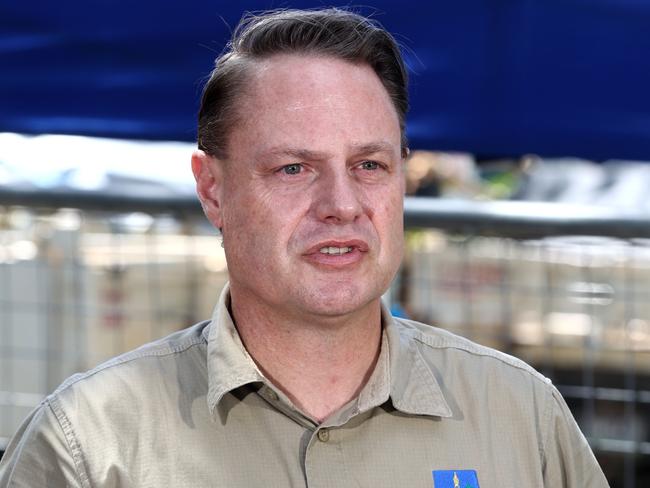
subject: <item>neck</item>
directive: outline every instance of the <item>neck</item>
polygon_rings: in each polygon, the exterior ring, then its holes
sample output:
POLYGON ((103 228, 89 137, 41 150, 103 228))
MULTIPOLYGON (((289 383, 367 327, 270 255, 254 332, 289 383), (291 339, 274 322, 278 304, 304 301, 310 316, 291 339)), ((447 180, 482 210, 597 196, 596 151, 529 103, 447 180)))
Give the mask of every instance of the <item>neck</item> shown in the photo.
POLYGON ((381 331, 381 311, 379 298, 365 307, 350 314, 336 317, 284 315, 256 300, 248 300, 231 289, 231 311, 241 338, 248 352, 266 377, 289 397, 293 403, 305 413, 320 422, 358 395, 373 371, 380 351, 381 331))

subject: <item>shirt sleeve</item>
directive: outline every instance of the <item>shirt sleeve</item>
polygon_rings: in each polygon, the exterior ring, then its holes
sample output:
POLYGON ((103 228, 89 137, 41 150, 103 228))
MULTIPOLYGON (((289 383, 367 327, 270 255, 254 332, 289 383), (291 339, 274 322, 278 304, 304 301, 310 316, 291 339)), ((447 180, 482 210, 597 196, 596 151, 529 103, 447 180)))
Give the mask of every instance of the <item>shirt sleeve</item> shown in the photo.
POLYGON ((78 476, 68 440, 62 427, 47 401, 41 404, 23 423, 12 439, 0 463, 0 486, 10 488, 40 488, 53 487, 80 488, 87 485, 81 483, 78 476))
POLYGON ((580 430, 563 398, 556 388, 552 386, 552 393, 549 399, 549 407, 547 411, 547 432, 544 447, 544 488, 609 488, 608 483, 586 439, 580 430))

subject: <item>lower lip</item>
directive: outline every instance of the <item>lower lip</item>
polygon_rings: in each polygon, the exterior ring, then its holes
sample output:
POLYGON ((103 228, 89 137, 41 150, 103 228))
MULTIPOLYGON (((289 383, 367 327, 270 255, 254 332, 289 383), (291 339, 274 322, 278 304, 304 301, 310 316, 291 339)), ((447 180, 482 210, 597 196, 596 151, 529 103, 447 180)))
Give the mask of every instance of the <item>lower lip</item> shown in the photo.
POLYGON ((338 268, 350 266, 360 262, 365 253, 361 252, 358 248, 354 248, 352 251, 342 254, 326 254, 318 252, 306 255, 305 257, 311 262, 318 265, 334 268, 338 268))

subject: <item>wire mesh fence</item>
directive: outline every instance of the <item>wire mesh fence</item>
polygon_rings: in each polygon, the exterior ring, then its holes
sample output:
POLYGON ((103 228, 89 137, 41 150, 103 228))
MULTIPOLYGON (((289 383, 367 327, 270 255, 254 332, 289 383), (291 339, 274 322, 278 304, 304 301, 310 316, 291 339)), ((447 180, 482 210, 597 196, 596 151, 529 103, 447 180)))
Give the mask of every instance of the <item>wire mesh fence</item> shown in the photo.
MULTIPOLYGON (((585 213, 573 210, 515 204, 493 207, 409 198, 405 209, 407 253, 402 268, 387 297, 396 311, 444 328, 525 359, 555 382, 592 445, 612 487, 637 488, 650 483, 650 247, 650 220, 585 213)), ((67 376, 89 368, 108 358, 210 316, 217 297, 227 278, 226 261, 214 231, 205 221, 196 202, 188 200, 130 200, 74 194, 32 195, 19 192, 4 196, 0 214, 0 450, 29 411, 67 376)))
POLYGON ((608 210, 514 202, 482 205, 419 200, 408 203, 405 215, 409 228, 407 235, 407 255, 401 273, 400 300, 412 317, 450 330, 523 359, 551 378, 561 391, 600 461, 612 487, 635 488, 650 484, 650 306, 648 295, 650 291, 650 221, 636 216, 616 215, 608 210))

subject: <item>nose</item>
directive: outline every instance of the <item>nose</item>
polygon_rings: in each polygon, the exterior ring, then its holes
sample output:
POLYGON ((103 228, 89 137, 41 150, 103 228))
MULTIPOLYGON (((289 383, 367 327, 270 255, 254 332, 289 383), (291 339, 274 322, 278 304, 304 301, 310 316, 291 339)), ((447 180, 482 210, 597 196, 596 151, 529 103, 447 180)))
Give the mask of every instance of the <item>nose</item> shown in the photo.
POLYGON ((353 176, 346 171, 332 171, 332 172, 319 178, 319 182, 317 192, 315 196, 314 203, 316 215, 319 220, 326 222, 340 224, 354 222, 364 211, 361 192, 355 183, 353 176))

